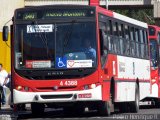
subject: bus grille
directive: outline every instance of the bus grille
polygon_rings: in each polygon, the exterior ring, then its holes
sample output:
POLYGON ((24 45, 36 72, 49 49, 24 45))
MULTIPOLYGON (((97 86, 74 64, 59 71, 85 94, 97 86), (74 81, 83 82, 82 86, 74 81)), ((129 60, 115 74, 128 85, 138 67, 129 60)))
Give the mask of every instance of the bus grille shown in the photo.
POLYGON ((41 98, 46 99, 57 99, 70 98, 74 95, 71 94, 66 94, 68 95, 41 95, 41 98))
MULTIPOLYGON (((55 91, 53 87, 39 87, 35 89, 37 89, 37 90, 42 92, 47 91, 45 92, 50 91, 55 91)), ((58 90, 71 90, 76 88, 78 86, 66 86, 62 87, 58 87, 58 90)))

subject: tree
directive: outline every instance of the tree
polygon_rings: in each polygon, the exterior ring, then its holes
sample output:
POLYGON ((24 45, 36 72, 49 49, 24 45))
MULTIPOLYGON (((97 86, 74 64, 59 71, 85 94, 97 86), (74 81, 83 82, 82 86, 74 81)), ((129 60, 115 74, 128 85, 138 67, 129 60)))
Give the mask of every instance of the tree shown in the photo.
POLYGON ((153 9, 141 9, 135 8, 131 8, 129 9, 113 9, 113 11, 114 11, 121 14, 132 18, 140 21, 145 22, 149 24, 155 24, 155 21, 153 17, 153 9))

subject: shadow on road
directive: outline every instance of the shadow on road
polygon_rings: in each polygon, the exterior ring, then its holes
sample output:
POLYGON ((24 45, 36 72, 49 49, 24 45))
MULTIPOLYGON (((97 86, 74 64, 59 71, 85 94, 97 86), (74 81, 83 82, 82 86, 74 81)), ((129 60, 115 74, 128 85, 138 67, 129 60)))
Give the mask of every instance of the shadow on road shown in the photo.
POLYGON ((98 117, 98 115, 96 111, 88 112, 86 112, 80 115, 76 114, 78 115, 72 114, 65 114, 63 110, 49 110, 51 111, 46 111, 45 113, 40 115, 34 116, 31 114, 31 111, 28 111, 25 113, 20 114, 18 118, 19 120, 24 119, 22 120, 27 119, 32 119, 30 118, 34 119, 32 118, 37 119, 39 120, 40 119, 49 118, 53 119, 54 118, 83 118, 94 117, 98 117))
MULTIPOLYGON (((77 114, 65 114, 63 110, 64 109, 53 109, 47 108, 45 112, 43 113, 45 114, 40 114, 36 116, 33 116, 30 110, 24 111, 26 112, 21 112, 19 115, 18 120, 23 120, 27 119, 26 120, 32 119, 36 120, 35 119, 39 120, 48 119, 55 119, 53 118, 62 119, 66 118, 68 119, 70 118, 71 119, 77 118, 84 119, 90 118, 95 119, 100 118, 104 119, 103 118, 107 120, 112 118, 113 117, 117 115, 117 116, 121 115, 128 114, 128 113, 124 113, 120 113, 118 110, 111 114, 113 115, 109 116, 111 117, 101 116, 96 112, 98 111, 93 111, 85 112, 82 114, 81 115, 77 114)), ((156 106, 141 106, 140 109, 142 111, 146 111, 144 110, 151 111, 152 111, 152 108, 154 111, 155 107, 156 106)), ((141 114, 141 112, 139 113, 135 113, 137 114, 141 114)), ((131 114, 133 113, 129 113, 129 114, 131 114)))

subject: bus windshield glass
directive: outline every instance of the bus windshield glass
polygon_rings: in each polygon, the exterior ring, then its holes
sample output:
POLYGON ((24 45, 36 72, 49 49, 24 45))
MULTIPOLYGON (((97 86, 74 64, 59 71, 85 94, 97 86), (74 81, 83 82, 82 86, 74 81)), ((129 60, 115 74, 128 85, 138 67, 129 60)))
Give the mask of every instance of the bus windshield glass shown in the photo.
POLYGON ((149 34, 150 36, 154 36, 156 32, 155 28, 149 26, 149 34))
POLYGON ((41 69, 45 68, 52 69, 61 69, 82 68, 88 68, 95 67, 97 62, 96 49, 96 25, 94 21, 88 21, 83 22, 77 21, 71 21, 73 22, 60 23, 62 22, 56 23, 48 23, 42 24, 35 22, 32 24, 17 24, 16 26, 15 47, 14 45, 15 53, 15 68, 18 69, 41 69))
POLYGON ((155 40, 150 40, 150 51, 151 63, 151 67, 157 68, 156 67, 158 66, 158 62, 157 49, 157 41, 155 40))

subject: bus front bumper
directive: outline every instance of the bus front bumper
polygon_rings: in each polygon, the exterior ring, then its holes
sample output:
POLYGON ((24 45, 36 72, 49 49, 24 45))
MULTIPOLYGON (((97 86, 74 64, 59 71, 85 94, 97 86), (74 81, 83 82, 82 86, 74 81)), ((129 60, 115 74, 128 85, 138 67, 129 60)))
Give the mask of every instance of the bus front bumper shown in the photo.
POLYGON ((77 91, 69 91, 53 92, 25 92, 19 91, 15 89, 13 91, 13 100, 14 104, 25 103, 30 103, 34 102, 41 103, 45 103, 62 102, 68 102, 85 101, 97 101, 102 100, 102 86, 100 85, 96 87, 97 88, 92 89, 77 91))

